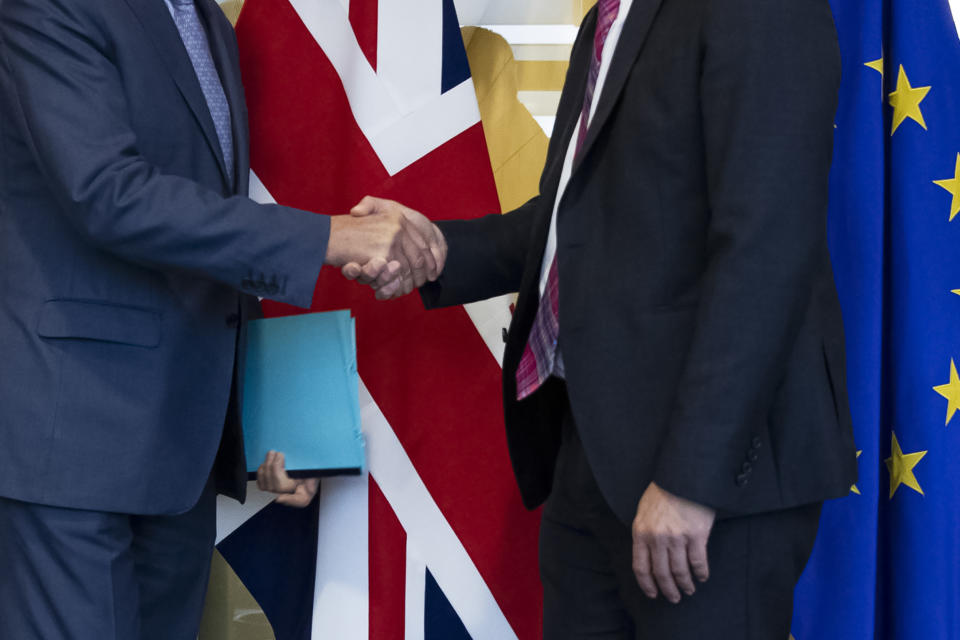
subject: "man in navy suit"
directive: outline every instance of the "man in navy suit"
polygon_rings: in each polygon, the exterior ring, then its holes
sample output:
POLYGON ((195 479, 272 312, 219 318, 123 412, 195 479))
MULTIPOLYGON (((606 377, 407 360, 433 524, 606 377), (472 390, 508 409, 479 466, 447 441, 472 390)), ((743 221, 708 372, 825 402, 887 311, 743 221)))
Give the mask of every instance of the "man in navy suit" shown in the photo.
POLYGON ((249 166, 247 120, 233 31, 214 0, 0 0, 0 413, 0 639, 195 639, 214 537, 214 497, 218 491, 243 499, 246 481, 239 414, 243 323, 257 311, 257 295, 309 308, 321 265, 370 260, 423 280, 437 275, 443 260, 442 237, 426 219, 410 213, 356 218, 318 215, 280 206, 258 205, 246 197, 249 166))

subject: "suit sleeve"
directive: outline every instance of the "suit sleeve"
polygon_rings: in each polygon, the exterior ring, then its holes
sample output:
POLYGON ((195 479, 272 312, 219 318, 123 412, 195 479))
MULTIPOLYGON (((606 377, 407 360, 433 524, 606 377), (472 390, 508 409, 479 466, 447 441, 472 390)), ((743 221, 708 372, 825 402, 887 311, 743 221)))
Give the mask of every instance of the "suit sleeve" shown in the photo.
POLYGON ((245 197, 225 198, 187 178, 164 174, 138 151, 119 71, 111 58, 111 40, 92 9, 101 4, 66 0, 4 0, 0 7, 0 49, 18 119, 38 166, 73 227, 91 244, 122 259, 158 270, 183 270, 253 293, 251 281, 257 279, 275 284, 269 297, 303 307, 309 307, 324 258, 329 234, 329 218, 284 207, 258 204, 245 197))
POLYGON ((701 84, 701 103, 711 219, 708 232, 708 260, 703 278, 695 328, 665 439, 659 454, 654 481, 668 491, 715 508, 735 510, 740 491, 734 480, 753 437, 762 432, 792 345, 798 335, 826 249, 826 216, 834 118, 839 82, 839 55, 832 15, 826 0, 726 0, 711 3, 703 28, 704 51, 701 84))
POLYGON ((463 304, 518 291, 530 246, 539 195, 513 211, 502 215, 494 214, 471 220, 450 220, 437 223, 448 242, 448 257, 442 274, 436 282, 426 284, 419 290, 426 308, 436 308, 463 304))

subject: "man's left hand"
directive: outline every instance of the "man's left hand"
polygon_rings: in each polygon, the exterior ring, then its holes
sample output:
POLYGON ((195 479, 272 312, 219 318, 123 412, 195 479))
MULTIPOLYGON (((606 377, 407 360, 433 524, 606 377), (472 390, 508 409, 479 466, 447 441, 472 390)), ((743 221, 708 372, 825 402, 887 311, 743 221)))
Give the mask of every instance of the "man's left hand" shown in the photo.
POLYGON ((289 476, 285 469, 285 457, 283 453, 274 451, 269 451, 257 472, 257 485, 260 490, 280 494, 276 499, 276 503, 293 507, 302 508, 307 506, 311 503, 319 488, 319 478, 294 479, 289 476))
POLYGON ((633 569, 640 588, 651 599, 661 594, 669 601, 675 604, 681 601, 681 591, 689 597, 695 592, 694 578, 703 583, 709 578, 707 543, 715 518, 715 510, 676 496, 651 483, 641 498, 633 525, 633 569))

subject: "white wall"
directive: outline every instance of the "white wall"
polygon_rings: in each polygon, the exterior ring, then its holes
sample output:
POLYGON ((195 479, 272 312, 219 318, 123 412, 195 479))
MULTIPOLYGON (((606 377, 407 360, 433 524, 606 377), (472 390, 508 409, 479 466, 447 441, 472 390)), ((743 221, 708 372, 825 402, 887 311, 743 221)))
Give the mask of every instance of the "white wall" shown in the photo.
POLYGON ((574 3, 570 0, 454 0, 461 24, 466 25, 493 24, 573 24, 579 22, 579 16, 574 16, 574 3))

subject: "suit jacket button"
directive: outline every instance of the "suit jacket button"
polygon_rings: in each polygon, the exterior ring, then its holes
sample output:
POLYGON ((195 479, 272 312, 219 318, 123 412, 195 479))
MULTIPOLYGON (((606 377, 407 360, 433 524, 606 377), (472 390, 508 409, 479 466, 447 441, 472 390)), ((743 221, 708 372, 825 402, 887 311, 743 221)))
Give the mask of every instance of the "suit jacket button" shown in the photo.
POLYGON ((745 487, 748 484, 749 480, 748 476, 745 474, 741 474, 736 477, 736 485, 741 488, 745 487))
POLYGON ((742 474, 748 474, 752 472, 752 466, 750 462, 744 462, 741 467, 741 470, 742 474))
POLYGON ((752 444, 751 445, 753 449, 759 449, 761 448, 763 443, 762 442, 760 438, 756 436, 754 436, 752 440, 752 444))
POLYGON ((757 462, 759 458, 759 455, 753 450, 751 450, 747 456, 749 461, 752 462, 757 462))

